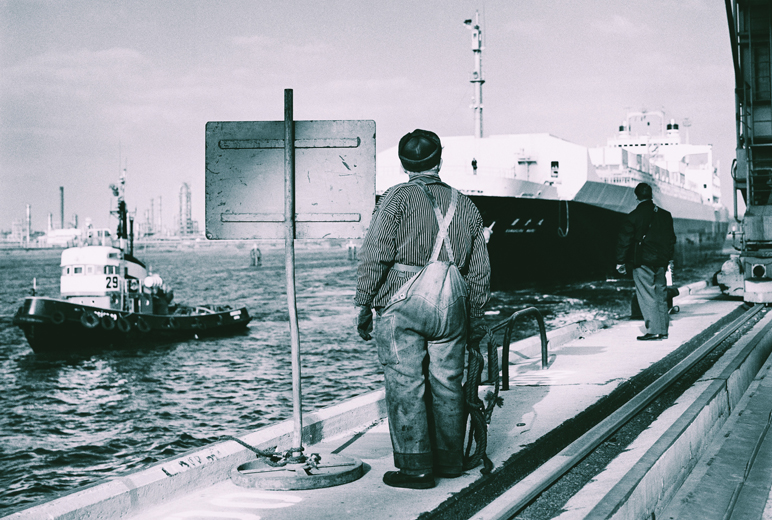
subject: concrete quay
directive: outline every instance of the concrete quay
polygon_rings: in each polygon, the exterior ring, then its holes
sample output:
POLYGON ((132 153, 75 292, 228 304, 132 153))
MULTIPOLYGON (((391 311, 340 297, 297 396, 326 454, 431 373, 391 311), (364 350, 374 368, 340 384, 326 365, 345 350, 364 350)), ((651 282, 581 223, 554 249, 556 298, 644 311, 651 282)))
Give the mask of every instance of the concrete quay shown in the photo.
MULTIPOLYGON (((497 469, 491 476, 482 476, 478 467, 455 479, 437 479, 437 486, 429 490, 395 489, 382 484, 382 474, 394 469, 383 392, 377 391, 304 416, 304 443, 308 452, 333 453, 362 460, 366 469, 364 477, 342 486, 302 491, 266 491, 236 486, 227 475, 233 467, 255 459, 251 452, 234 441, 221 442, 157 464, 146 469, 100 483, 6 517, 16 519, 125 518, 138 519, 263 519, 416 518, 425 513, 435 511, 484 479, 497 479, 497 469)), ((510 355, 510 390, 502 393, 504 407, 495 409, 489 431, 487 454, 498 469, 508 460, 606 398, 612 392, 718 323, 738 314, 743 302, 722 298, 718 290, 702 282, 685 287, 676 301, 681 311, 673 316, 668 340, 649 342, 635 341, 642 332, 642 321, 592 322, 573 325, 549 332, 549 368, 542 371, 539 340, 530 339, 512 344, 510 355)), ((293 421, 287 421, 252 432, 240 439, 263 450, 276 445, 279 451, 291 448, 293 421)), ((588 514, 604 496, 600 491, 575 508, 576 515, 588 514)), ((489 389, 483 386, 481 396, 489 389)))

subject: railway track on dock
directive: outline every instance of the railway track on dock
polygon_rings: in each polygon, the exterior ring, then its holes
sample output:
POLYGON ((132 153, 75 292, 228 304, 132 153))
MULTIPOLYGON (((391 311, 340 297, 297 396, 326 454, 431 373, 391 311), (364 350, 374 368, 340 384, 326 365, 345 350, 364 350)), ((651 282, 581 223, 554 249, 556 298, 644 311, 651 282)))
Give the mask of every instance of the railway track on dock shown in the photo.
MULTIPOLYGON (((743 306, 656 364, 621 386, 605 399, 562 425, 532 445, 515 454, 491 475, 478 481, 427 515, 421 515, 421 520, 468 518, 476 520, 545 519, 559 516, 570 498, 606 468, 609 462, 622 452, 687 390, 736 344, 744 342, 739 357, 757 359, 751 381, 768 355, 772 339, 761 342, 772 330, 772 322, 756 330, 768 311, 762 306, 743 306), (764 342, 766 355, 758 348, 764 342)), ((642 481, 645 475, 627 476, 591 509, 575 518, 611 518, 617 515, 632 493, 631 489, 642 481)), ((647 469, 638 467, 638 474, 647 469)))

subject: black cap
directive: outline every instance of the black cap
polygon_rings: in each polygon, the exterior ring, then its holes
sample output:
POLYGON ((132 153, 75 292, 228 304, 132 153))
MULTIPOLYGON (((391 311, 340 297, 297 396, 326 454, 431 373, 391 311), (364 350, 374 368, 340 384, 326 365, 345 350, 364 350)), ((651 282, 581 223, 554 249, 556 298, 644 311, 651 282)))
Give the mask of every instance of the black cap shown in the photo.
POLYGON ((401 162, 404 169, 411 172, 421 172, 429 170, 437 166, 440 162, 442 150, 440 138, 434 132, 418 129, 402 137, 398 146, 398 154, 401 162))
POLYGON ((651 200, 653 197, 653 192, 651 186, 645 183, 639 183, 636 187, 634 191, 636 198, 640 201, 647 200, 651 200))

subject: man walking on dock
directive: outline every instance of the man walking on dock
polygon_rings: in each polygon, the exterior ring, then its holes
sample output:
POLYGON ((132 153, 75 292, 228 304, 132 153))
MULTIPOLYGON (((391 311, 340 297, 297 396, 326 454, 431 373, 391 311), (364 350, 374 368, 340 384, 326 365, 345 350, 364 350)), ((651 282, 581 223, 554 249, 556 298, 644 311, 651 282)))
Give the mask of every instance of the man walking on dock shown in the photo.
POLYGON ((666 268, 673 257, 676 240, 671 213, 653 204, 651 186, 645 183, 639 183, 634 190, 639 205, 626 218, 619 236, 616 255, 617 269, 622 274, 626 273, 626 263, 632 264, 637 298, 645 321, 646 333, 636 338, 643 341, 667 339, 669 320, 666 292, 666 268))
POLYGON ((358 279, 355 302, 359 307, 357 330, 364 340, 375 337, 379 359, 384 368, 387 408, 395 465, 400 471, 387 471, 382 480, 389 486, 420 489, 434 487, 434 476, 452 478, 463 473, 463 445, 465 429, 464 397, 462 387, 466 342, 479 342, 485 334, 483 310, 490 297, 490 267, 481 217, 475 205, 466 197, 440 180, 442 145, 436 133, 417 129, 399 140, 398 155, 410 182, 397 185, 386 191, 377 203, 359 256, 358 279))

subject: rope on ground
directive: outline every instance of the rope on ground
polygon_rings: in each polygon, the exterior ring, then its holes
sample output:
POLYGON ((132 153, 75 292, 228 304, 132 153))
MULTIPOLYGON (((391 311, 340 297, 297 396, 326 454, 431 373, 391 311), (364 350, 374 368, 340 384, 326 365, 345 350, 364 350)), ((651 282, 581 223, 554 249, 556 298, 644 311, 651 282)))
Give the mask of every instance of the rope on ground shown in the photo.
POLYGON ((470 418, 470 428, 466 452, 464 456, 463 469, 468 470, 477 466, 482 460, 483 464, 482 474, 489 474, 493 468, 493 464, 487 456, 486 452, 487 446, 487 426, 490 422, 494 405, 502 406, 502 399, 498 397, 499 389, 497 350, 491 344, 493 335, 489 334, 485 336, 490 347, 487 351, 495 353, 488 362, 492 364, 491 373, 496 374, 494 392, 489 392, 485 399, 489 402, 487 408, 479 397, 478 389, 481 383, 481 378, 483 367, 483 357, 480 351, 480 345, 470 343, 466 346, 469 352, 467 378, 464 388, 466 411, 470 418), (473 443, 476 447, 474 454, 470 455, 473 443))
POLYGON ((255 453, 258 458, 263 457, 268 465, 274 467, 282 467, 288 464, 298 464, 307 463, 315 468, 320 458, 318 454, 313 454, 309 457, 302 455, 304 447, 291 448, 282 453, 275 451, 276 447, 273 447, 268 450, 261 450, 252 446, 238 438, 228 435, 224 435, 223 439, 234 441, 255 453), (295 453, 300 453, 300 455, 292 455, 295 453))

